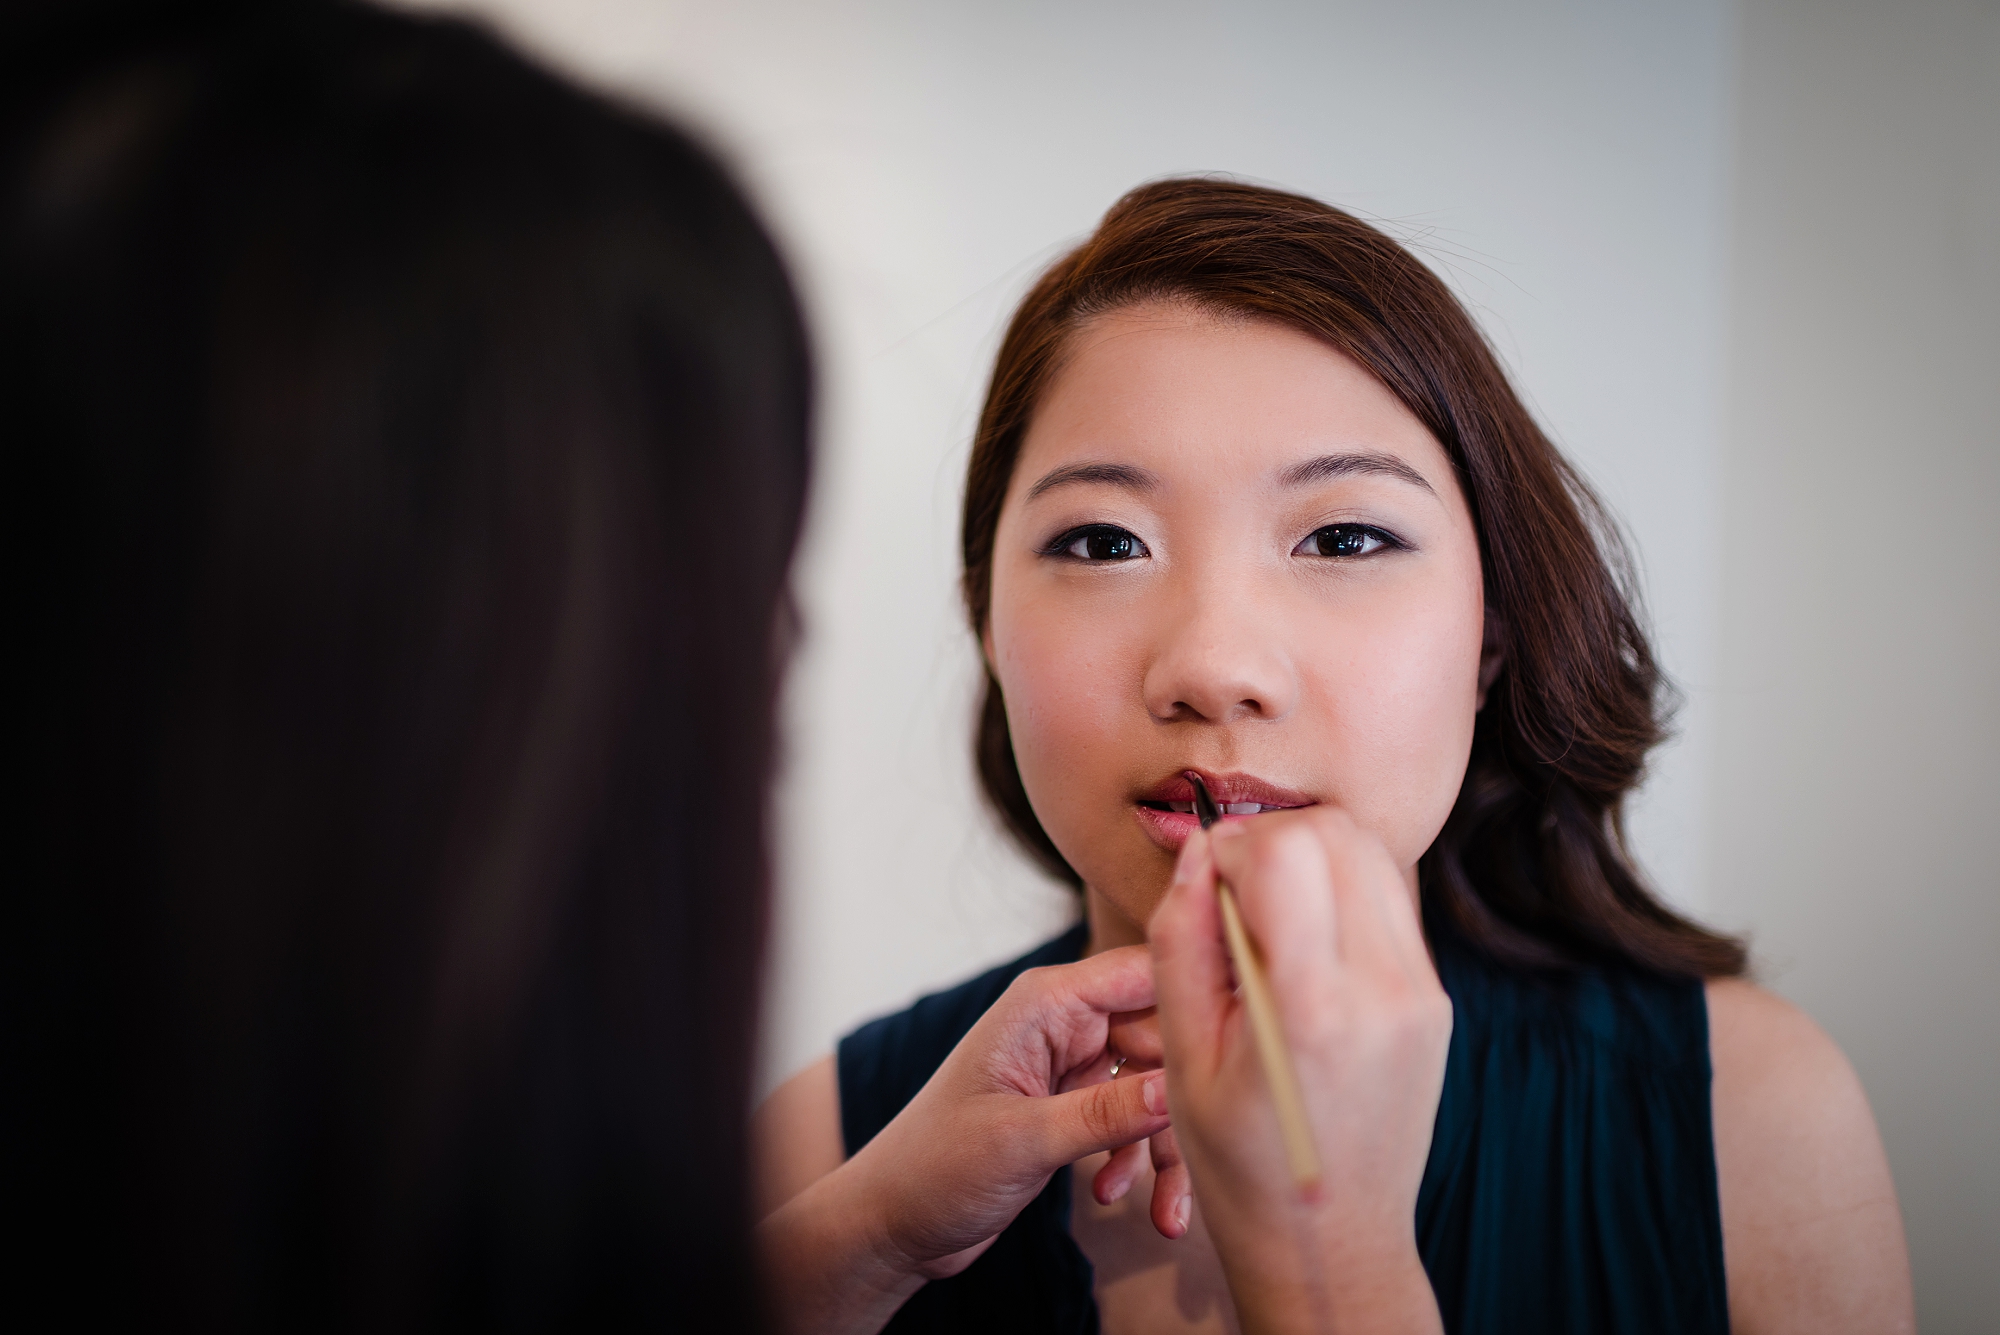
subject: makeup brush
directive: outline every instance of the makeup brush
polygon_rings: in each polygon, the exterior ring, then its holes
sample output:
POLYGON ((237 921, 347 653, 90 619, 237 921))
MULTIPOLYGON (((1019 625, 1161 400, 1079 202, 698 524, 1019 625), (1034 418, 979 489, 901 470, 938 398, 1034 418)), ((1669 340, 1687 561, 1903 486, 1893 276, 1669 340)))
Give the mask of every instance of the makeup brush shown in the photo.
MULTIPOLYGON (((1218 893, 1228 951, 1240 985, 1254 1039, 1274 1101, 1289 1163, 1298 1186, 1309 1193, 1316 1188, 1322 1172, 1292 1060, 1283 1038, 1274 1001, 1260 957, 1242 921, 1235 896, 1227 882, 1218 878, 1218 893)), ((1210 829, 1222 816, 1200 775, 1191 771, 1185 775, 1193 786, 1195 811, 1203 830, 1210 829)))

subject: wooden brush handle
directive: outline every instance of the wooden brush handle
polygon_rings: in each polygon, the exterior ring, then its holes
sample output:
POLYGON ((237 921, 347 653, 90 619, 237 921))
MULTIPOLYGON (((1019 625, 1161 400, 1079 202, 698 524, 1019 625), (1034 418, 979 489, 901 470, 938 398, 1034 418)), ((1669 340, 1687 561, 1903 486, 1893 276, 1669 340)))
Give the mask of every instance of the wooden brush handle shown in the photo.
POLYGON ((1240 984, 1260 1060, 1273 1097, 1289 1163, 1296 1182, 1303 1189, 1315 1189, 1321 1175, 1321 1167, 1300 1088, 1261 960, 1242 922, 1234 894, 1226 882, 1217 882, 1227 946, 1240 984))

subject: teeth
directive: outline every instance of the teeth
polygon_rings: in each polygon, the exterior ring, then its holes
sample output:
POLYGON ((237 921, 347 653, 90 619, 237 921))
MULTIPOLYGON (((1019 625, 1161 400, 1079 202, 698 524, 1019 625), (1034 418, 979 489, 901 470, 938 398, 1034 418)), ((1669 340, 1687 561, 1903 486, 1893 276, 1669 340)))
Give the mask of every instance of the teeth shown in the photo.
MULTIPOLYGON (((1267 810, 1275 810, 1280 808, 1252 802, 1240 802, 1236 803, 1218 803, 1220 814, 1244 816, 1258 814, 1267 810)), ((1187 814, 1195 814, 1195 804, 1191 801, 1168 801, 1163 804, 1172 812, 1187 814)))

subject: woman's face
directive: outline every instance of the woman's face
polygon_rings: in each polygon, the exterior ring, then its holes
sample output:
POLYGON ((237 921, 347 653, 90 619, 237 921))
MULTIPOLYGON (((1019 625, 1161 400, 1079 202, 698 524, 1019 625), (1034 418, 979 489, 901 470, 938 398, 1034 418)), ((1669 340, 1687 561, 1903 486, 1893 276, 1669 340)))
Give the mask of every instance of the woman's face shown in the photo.
POLYGON ((1150 302, 1098 317, 1077 333, 1026 434, 998 523, 985 651, 1003 691, 1020 775, 1042 825, 1091 890, 1097 931, 1107 944, 1136 936, 1165 890, 1176 851, 1195 827, 1189 769, 1240 817, 1267 808, 1336 803, 1382 839, 1415 890, 1415 864, 1440 829, 1460 789, 1482 693, 1483 595, 1477 535, 1450 461, 1426 428, 1366 371, 1318 340, 1277 323, 1221 318, 1182 305, 1150 302))

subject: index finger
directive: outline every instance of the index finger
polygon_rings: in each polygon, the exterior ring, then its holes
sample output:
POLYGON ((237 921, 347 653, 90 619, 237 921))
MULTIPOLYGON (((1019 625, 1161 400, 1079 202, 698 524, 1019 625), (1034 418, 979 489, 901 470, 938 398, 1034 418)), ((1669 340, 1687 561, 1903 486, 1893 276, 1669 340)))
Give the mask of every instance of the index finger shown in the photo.
POLYGON ((1217 843, 1218 865, 1234 890, 1246 927, 1278 994, 1281 1012, 1299 1024, 1320 1012, 1327 986, 1354 946, 1348 939, 1350 924, 1339 903, 1323 842, 1303 813, 1275 813, 1237 824, 1217 843))
POLYGON ((1150 958, 1144 946, 1131 946, 1107 950, 1076 963, 1045 966, 1022 972, 974 1029, 1002 1028, 1009 1036, 1002 1042, 1019 1050, 1041 1050, 1053 1064, 1055 1079, 1097 1059, 1104 1049, 1113 1015, 1147 1008, 1154 1003, 1154 985, 1150 958))
POLYGON ((1196 1058, 1202 1054, 1219 1057, 1221 1029, 1232 1002, 1215 885, 1216 872, 1206 832, 1191 834, 1176 865, 1175 879, 1150 922, 1148 932, 1158 1000, 1161 1044, 1168 1069, 1194 1071, 1203 1079, 1211 1072, 1197 1067, 1196 1058))

